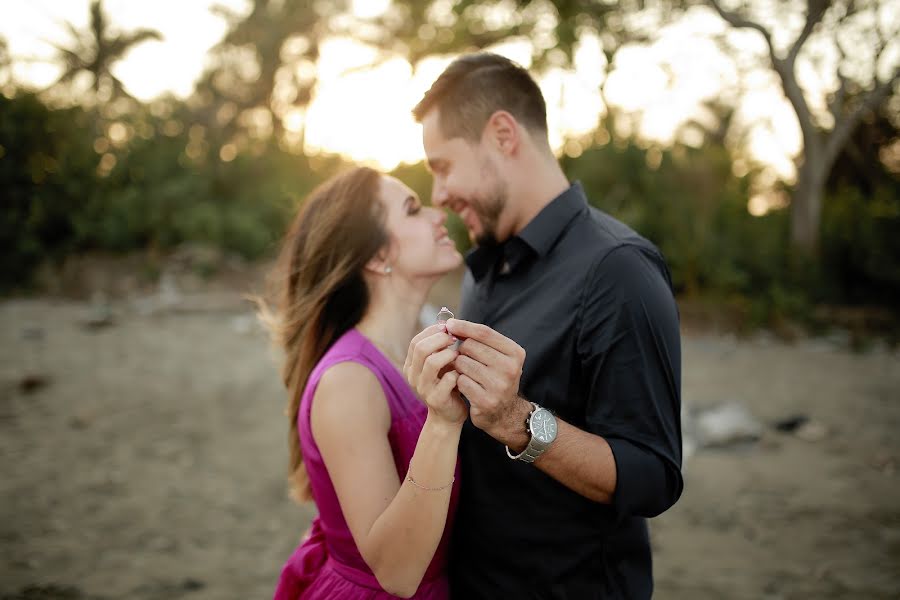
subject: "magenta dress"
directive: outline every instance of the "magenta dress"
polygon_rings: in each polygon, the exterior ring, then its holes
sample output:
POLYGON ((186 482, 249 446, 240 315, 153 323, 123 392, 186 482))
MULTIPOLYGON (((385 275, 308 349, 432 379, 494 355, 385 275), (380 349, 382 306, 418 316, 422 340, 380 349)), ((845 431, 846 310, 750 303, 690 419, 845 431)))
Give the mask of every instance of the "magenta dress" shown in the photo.
MULTIPOLYGON (((311 432, 310 413, 313 396, 322 375, 328 367, 340 362, 353 361, 368 367, 380 380, 391 414, 391 425, 388 436, 399 478, 404 480, 428 411, 408 386, 403 376, 383 354, 365 337, 355 329, 351 329, 336 341, 312 371, 301 399, 298 416, 298 426, 303 458, 310 480, 313 495, 319 514, 313 521, 310 530, 283 568, 273 600, 323 600, 327 599, 378 600, 396 597, 382 589, 372 572, 360 555, 344 517, 334 488, 311 432)), ((443 536, 414 598, 432 600, 445 600, 449 598, 446 565, 449 537, 458 500, 459 486, 459 468, 457 464, 456 481, 452 490, 448 517, 443 536)))

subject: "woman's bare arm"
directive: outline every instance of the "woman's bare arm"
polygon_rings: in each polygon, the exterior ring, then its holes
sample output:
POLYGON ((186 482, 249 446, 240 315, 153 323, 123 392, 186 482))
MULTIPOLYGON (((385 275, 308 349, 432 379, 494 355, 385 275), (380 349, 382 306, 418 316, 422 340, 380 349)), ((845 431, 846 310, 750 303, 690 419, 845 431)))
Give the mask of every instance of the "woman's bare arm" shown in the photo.
MULTIPOLYGON (((415 593, 436 550, 445 527, 457 454, 461 423, 451 423, 429 411, 408 471, 418 485, 428 488, 448 487, 437 491, 425 490, 404 479, 404 473, 398 476, 388 438, 391 416, 383 390, 376 376, 365 366, 351 361, 331 366, 321 378, 313 400, 311 415, 312 432, 324 460, 352 535, 362 556, 384 589, 400 597, 409 597, 415 593)), ((456 372, 450 372, 438 384, 450 391, 455 384, 456 372)))

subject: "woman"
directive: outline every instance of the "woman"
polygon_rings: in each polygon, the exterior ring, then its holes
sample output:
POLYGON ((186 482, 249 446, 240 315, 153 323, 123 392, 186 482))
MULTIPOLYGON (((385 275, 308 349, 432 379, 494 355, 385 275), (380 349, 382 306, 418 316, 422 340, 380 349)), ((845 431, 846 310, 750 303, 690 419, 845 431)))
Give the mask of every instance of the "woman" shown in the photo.
POLYGON ((434 325, 418 334, 418 317, 430 288, 439 278, 459 265, 462 259, 446 232, 444 212, 421 204, 415 193, 397 180, 367 168, 357 168, 325 183, 312 193, 287 234, 278 279, 283 284, 278 315, 262 312, 287 356, 283 376, 289 395, 291 484, 296 497, 315 500, 319 513, 308 535, 285 565, 275 595, 276 600, 407 597, 441 599, 449 597, 445 571, 446 543, 457 495, 456 466, 458 440, 468 410, 455 389, 457 375, 449 366, 457 354, 443 325, 434 325), (420 357, 445 348, 426 362, 415 365, 415 393, 400 373, 417 343, 420 357))

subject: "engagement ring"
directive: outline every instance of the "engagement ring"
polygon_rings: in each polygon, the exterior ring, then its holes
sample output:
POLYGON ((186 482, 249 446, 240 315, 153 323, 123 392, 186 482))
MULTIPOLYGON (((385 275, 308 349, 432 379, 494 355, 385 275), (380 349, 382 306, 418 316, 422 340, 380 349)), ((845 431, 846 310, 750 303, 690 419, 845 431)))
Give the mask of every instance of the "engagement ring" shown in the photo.
POLYGON ((436 319, 437 324, 446 324, 448 319, 454 318, 454 313, 446 307, 442 307, 440 311, 437 316, 437 321, 436 319))

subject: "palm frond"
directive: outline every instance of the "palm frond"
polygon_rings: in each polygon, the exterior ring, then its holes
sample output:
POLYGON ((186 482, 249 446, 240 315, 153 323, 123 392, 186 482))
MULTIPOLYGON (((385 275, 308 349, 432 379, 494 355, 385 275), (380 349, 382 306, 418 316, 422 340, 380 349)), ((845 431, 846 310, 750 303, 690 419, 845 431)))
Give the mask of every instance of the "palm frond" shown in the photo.
POLYGON ((149 40, 162 40, 163 36, 155 30, 143 29, 135 32, 121 34, 113 39, 105 41, 103 51, 104 59, 110 64, 121 59, 132 47, 149 40))
POLYGON ((90 23, 90 27, 94 42, 99 46, 101 41, 106 39, 109 27, 106 18, 102 9, 102 4, 101 0, 93 0, 90 9, 91 16, 90 23))

